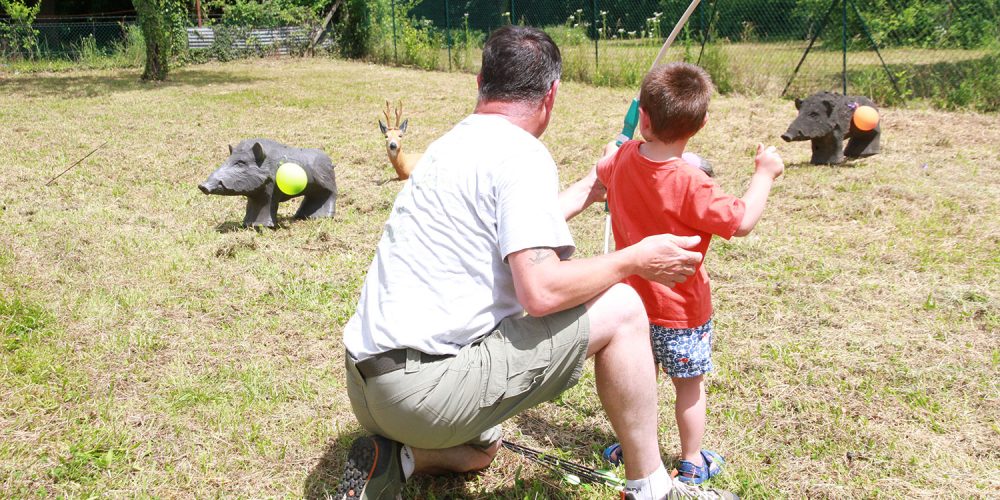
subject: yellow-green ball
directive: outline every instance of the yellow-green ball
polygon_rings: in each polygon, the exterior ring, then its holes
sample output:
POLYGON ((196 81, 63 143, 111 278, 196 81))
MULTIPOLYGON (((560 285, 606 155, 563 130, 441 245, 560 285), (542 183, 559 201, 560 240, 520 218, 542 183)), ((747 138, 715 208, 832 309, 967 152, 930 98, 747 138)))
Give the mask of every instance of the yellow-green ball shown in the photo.
POLYGON ((280 165, 276 173, 275 181, 280 191, 287 195, 292 196, 299 194, 306 188, 308 181, 308 177, 304 169, 299 165, 292 163, 285 163, 280 165))

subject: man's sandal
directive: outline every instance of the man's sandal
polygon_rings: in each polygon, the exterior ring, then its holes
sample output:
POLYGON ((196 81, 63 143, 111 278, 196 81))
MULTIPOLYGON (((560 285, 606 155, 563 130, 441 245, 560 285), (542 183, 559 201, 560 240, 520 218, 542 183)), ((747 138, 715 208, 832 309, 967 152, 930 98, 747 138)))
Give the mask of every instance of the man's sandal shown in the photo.
POLYGON ((680 460, 677 469, 677 479, 687 484, 697 485, 721 473, 724 462, 723 458, 715 452, 708 450, 702 450, 701 455, 705 465, 698 466, 687 460, 680 460))

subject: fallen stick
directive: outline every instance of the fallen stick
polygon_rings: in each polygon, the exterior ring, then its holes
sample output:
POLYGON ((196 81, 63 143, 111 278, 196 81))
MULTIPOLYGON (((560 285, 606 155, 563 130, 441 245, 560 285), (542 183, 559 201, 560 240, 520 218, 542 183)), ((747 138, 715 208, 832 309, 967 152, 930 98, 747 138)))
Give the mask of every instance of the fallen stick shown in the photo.
POLYGON ((110 141, 105 141, 105 142, 96 147, 92 150, 89 153, 72 164, 60 173, 45 183, 45 187, 49 185, 57 179, 82 162, 89 157, 99 149, 108 143, 110 141))

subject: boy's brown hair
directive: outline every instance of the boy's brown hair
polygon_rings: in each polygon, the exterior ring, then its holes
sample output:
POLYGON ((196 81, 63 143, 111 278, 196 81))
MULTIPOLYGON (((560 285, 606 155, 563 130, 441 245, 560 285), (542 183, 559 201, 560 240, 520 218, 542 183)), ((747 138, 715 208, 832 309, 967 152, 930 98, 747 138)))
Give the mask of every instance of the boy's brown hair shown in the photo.
POLYGON ((690 138, 703 126, 709 103, 714 87, 710 77, 702 68, 688 63, 674 62, 653 69, 647 74, 642 83, 640 95, 640 105, 650 118, 652 131, 659 141, 668 142, 690 138))

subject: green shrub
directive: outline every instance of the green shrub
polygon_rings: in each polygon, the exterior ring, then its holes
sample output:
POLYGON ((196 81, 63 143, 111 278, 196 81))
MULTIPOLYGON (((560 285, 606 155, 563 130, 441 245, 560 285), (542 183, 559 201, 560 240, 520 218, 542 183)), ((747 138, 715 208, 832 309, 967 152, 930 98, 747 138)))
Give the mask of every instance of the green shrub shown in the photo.
POLYGON ((1000 75, 1000 49, 986 56, 963 65, 958 65, 957 74, 953 78, 942 79, 933 96, 934 104, 945 109, 970 109, 982 112, 1000 112, 1000 80, 997 75, 1000 75), (959 81, 957 86, 953 83, 959 81))
POLYGON ((693 49, 689 52, 686 46, 684 61, 696 64, 703 68, 710 75, 717 90, 720 94, 728 94, 737 90, 734 81, 734 75, 733 71, 730 67, 728 57, 720 43, 709 43, 704 45, 704 50, 702 50, 700 45, 693 49), (691 55, 698 52, 698 56, 691 55))
POLYGON ((471 29, 469 23, 469 14, 465 13, 463 17, 461 29, 456 30, 452 30, 451 38, 452 46, 452 62, 455 68, 466 71, 472 71, 476 68, 479 61, 477 49, 481 49, 485 41, 486 33, 476 30, 471 29))
POLYGON ((91 34, 81 39, 75 48, 78 55, 78 60, 82 63, 88 66, 99 66, 108 56, 98 46, 95 37, 91 34))
POLYGON ((145 41, 140 27, 135 24, 123 26, 125 34, 124 40, 115 42, 112 49, 112 53, 115 59, 117 59, 123 67, 137 67, 143 64, 145 57, 145 41))
POLYGON ((996 75, 1000 74, 1000 49, 995 49, 978 59, 949 63, 939 63, 927 65, 909 65, 892 69, 896 85, 889 79, 883 68, 875 67, 857 71, 848 71, 850 93, 865 95, 884 106, 900 105, 912 99, 924 100, 937 108, 954 110, 967 109, 983 112, 1000 112, 1000 82, 996 75))
POLYGON ((443 34, 435 30, 430 20, 414 20, 407 18, 401 18, 406 20, 398 24, 398 43, 401 49, 399 63, 411 65, 430 70, 439 69, 440 48, 445 46, 443 34))
POLYGON ((361 58, 370 54, 372 36, 374 29, 372 14, 373 8, 378 8, 382 2, 373 2, 366 0, 347 0, 342 7, 344 14, 340 17, 340 21, 334 26, 332 38, 337 52, 342 56, 352 58, 361 58))
POLYGON ((288 0, 270 0, 266 1, 246 0, 209 0, 204 3, 207 9, 221 10, 223 14, 221 20, 222 25, 249 28, 269 28, 299 25, 315 23, 317 19, 316 11, 313 7, 288 0))
POLYGON ((10 18, 9 23, 0 23, 0 57, 7 59, 33 58, 38 55, 38 45, 37 38, 39 33, 32 26, 42 4, 38 2, 32 7, 28 7, 23 0, 0 0, 0 6, 10 18))

